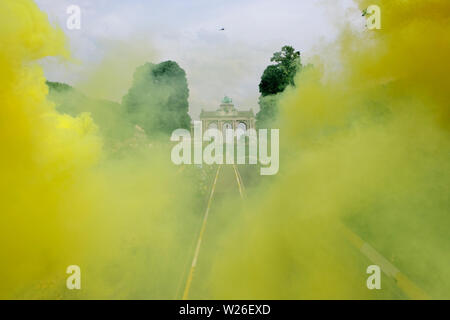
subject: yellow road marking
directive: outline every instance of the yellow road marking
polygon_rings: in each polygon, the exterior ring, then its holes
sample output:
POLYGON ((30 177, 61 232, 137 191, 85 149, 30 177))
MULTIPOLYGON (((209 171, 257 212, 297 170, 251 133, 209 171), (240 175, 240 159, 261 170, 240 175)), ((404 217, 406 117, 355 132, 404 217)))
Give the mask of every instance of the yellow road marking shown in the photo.
POLYGON ((215 189, 219 173, 221 167, 219 164, 216 174, 212 187, 205 214, 199 236, 197 242, 197 244, 193 260, 191 266, 182 299, 187 301, 189 292, 198 258, 200 250, 201 244, 207 221, 209 214, 210 207, 215 189))
MULTIPOLYGON (((187 270, 188 262, 189 264, 189 259, 186 259, 186 261, 183 265, 183 271, 178 283, 176 292, 175 296, 175 300, 177 300, 178 299, 180 290, 182 286, 183 280, 187 270)), ((192 241, 188 251, 189 255, 190 255, 194 248, 196 239, 194 238, 192 241)), ((201 226, 200 227, 201 229, 201 226)))
MULTIPOLYGON (((427 294, 410 280, 385 258, 372 247, 352 231, 342 224, 341 223, 342 230, 347 239, 368 258, 374 263, 380 266, 384 273, 394 279, 401 290, 403 290, 410 298, 420 300, 431 299, 427 294)), ((183 300, 187 300, 199 254, 202 240, 206 225, 208 216, 219 173, 221 167, 219 164, 212 187, 211 192, 203 221, 198 240, 194 256, 187 281, 183 296, 183 300)), ((244 187, 242 179, 238 170, 233 163, 233 167, 237 181, 241 198, 244 198, 244 187)))
POLYGON ((418 287, 403 274, 400 271, 395 277, 398 286, 410 297, 415 300, 430 300, 431 298, 418 287))
POLYGON ((370 245, 363 240, 357 235, 341 223, 341 227, 347 239, 368 258, 374 263, 378 265, 384 273, 395 280, 399 288, 408 295, 411 299, 420 300, 429 300, 430 298, 424 291, 417 286, 410 280, 399 270, 370 245))
POLYGON ((245 185, 243 181, 242 176, 241 176, 237 166, 236 165, 236 170, 240 179, 241 184, 244 196, 245 198, 246 194, 246 190, 245 185))
POLYGON ((238 185, 241 198, 244 198, 243 185, 244 184, 241 184, 240 174, 239 174, 237 169, 234 163, 233 166, 233 167, 237 181, 238 185))

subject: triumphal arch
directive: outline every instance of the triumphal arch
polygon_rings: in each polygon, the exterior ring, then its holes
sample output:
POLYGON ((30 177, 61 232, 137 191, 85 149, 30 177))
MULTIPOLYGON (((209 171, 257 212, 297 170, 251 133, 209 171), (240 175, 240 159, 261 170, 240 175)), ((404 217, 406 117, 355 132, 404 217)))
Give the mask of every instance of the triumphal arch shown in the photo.
POLYGON ((223 131, 230 129, 236 130, 241 129, 245 131, 249 129, 255 129, 255 116, 252 109, 245 111, 240 111, 235 108, 231 98, 225 96, 222 101, 219 108, 215 111, 206 111, 202 110, 200 114, 200 119, 202 123, 204 130, 212 128, 216 128, 223 131))

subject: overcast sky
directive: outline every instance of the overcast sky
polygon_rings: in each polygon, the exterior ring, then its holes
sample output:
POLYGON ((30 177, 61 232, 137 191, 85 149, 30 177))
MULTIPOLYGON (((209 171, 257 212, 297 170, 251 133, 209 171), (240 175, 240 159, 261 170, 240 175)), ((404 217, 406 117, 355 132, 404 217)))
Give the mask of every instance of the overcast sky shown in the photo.
POLYGON ((323 48, 336 38, 338 31, 337 24, 358 16, 356 7, 351 0, 190 0, 36 0, 40 8, 47 13, 51 22, 60 26, 69 37, 71 52, 77 61, 70 63, 49 59, 43 62, 45 72, 48 79, 72 84, 89 95, 119 101, 129 88, 135 68, 146 62, 158 63, 169 59, 178 62, 187 74, 190 92, 190 113, 196 119, 201 109, 216 110, 224 94, 232 97, 238 109, 257 109, 258 87, 261 74, 270 61, 272 54, 286 44, 291 45, 302 52, 302 61, 308 61, 312 56, 323 53, 323 48), (75 4, 81 8, 81 30, 67 30, 67 6, 75 4))

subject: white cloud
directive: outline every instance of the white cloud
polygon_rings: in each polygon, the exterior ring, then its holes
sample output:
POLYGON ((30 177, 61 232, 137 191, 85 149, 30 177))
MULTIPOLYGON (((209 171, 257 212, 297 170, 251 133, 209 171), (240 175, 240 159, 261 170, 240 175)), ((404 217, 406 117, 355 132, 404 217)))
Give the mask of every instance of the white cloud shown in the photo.
MULTIPOLYGON (((332 41, 337 34, 336 24, 345 19, 348 8, 354 6, 351 0, 289 0, 271 1, 267 0, 187 1, 180 0, 164 1, 155 1, 85 0, 71 1, 37 0, 39 6, 48 13, 51 21, 57 21, 61 26, 65 26, 66 9, 69 4, 78 4, 82 10, 82 30, 66 32, 69 38, 74 56, 84 62, 81 66, 63 67, 50 63, 45 64, 46 75, 50 78, 71 83, 81 82, 92 76, 92 72, 105 56, 118 56, 107 52, 119 46, 129 47, 129 53, 130 57, 138 57, 136 64, 147 56, 152 63, 170 59, 176 61, 186 70, 190 88, 190 103, 191 113, 195 118, 201 109, 216 109, 224 93, 231 96, 237 104, 257 110, 258 85, 260 77, 272 54, 284 45, 289 44, 302 51, 303 58, 307 59, 318 52, 319 47, 332 41), (138 38, 141 44, 130 43, 138 38), (142 50, 137 54, 130 50, 142 50), (224 27, 226 31, 220 31, 219 27, 224 27)), ((129 78, 136 66, 130 63, 129 68, 124 74, 129 78)), ((126 59, 127 51, 122 48, 119 53, 126 59)), ((108 97, 117 100, 119 92, 115 90, 116 95, 108 97)))

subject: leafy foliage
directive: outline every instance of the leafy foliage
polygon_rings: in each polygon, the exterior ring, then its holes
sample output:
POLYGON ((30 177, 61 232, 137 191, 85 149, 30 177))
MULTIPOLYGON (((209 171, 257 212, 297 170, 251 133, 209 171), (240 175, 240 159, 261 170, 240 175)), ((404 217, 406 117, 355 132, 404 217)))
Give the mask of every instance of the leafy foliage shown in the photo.
POLYGON ((274 95, 260 96, 258 102, 260 107, 260 111, 256 115, 256 125, 260 128, 269 128, 274 119, 276 119, 278 115, 277 101, 280 94, 272 94, 274 95))
POLYGON ((268 66, 264 71, 259 85, 259 89, 261 96, 259 100, 260 110, 256 116, 257 124, 258 127, 269 127, 271 121, 275 120, 278 113, 275 95, 276 95, 284 91, 287 86, 294 85, 294 78, 296 73, 302 69, 300 53, 290 46, 283 46, 281 51, 274 53, 273 57, 269 60, 276 63, 268 66), (269 96, 274 96, 270 98, 266 98, 269 96))
POLYGON ((46 83, 49 88, 49 99, 55 104, 55 108, 58 112, 70 115, 75 117, 84 112, 88 112, 98 127, 106 147, 110 147, 118 142, 128 138, 132 136, 134 132, 134 128, 124 112, 120 104, 112 101, 94 99, 83 94, 68 84, 48 81, 46 83))
POLYGON ((188 114, 188 101, 189 91, 185 72, 176 62, 170 61, 166 61, 159 64, 146 63, 136 69, 132 86, 124 97, 122 103, 125 110, 129 115, 132 122, 142 127, 149 136, 160 134, 171 134, 172 131, 178 128, 182 128, 189 129, 191 120, 188 114))
POLYGON ((50 91, 54 91, 61 92, 73 90, 73 89, 70 85, 63 83, 58 82, 46 81, 46 85, 49 87, 50 91))

